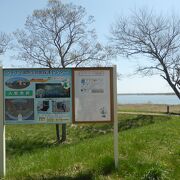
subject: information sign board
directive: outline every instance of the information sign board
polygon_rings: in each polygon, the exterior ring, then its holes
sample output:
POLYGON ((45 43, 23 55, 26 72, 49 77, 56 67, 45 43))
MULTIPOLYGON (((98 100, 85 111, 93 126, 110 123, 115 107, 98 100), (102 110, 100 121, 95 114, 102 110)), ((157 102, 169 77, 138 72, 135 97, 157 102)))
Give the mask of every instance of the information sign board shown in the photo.
POLYGON ((71 122, 72 118, 72 69, 4 69, 3 73, 4 79, 4 105, 5 109, 4 112, 5 124, 19 124, 54 123, 64 123, 71 122))
POLYGON ((74 91, 73 89, 74 95, 73 101, 74 115, 73 113, 74 119, 73 117, 74 122, 109 122, 113 121, 113 76, 113 68, 82 68, 77 69, 74 69, 73 73, 74 91))
POLYGON ((72 122, 76 123, 95 122, 114 122, 114 151, 115 167, 118 168, 118 131, 117 108, 116 66, 112 67, 100 68, 82 68, 60 69, 4 69, 0 67, 0 118, 0 178, 5 176, 6 167, 5 162, 6 157, 5 152, 5 124, 39 124, 43 123, 48 124, 53 123, 58 124, 72 122))

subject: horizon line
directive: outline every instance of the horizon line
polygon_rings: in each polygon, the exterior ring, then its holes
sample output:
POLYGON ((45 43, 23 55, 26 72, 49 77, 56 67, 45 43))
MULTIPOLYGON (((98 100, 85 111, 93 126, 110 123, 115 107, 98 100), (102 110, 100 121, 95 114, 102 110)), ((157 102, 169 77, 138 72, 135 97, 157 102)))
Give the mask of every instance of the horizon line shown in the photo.
POLYGON ((174 95, 176 94, 172 92, 169 92, 165 93, 116 93, 119 95, 174 95))

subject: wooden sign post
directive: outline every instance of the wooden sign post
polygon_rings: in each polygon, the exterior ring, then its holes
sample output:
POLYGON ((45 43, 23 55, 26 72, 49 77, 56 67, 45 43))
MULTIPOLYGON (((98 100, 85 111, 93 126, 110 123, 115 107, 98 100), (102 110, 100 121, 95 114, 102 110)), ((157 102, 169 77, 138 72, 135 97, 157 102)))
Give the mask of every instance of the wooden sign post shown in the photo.
POLYGON ((118 169, 118 124, 117 109, 117 77, 116 66, 113 66, 113 88, 114 104, 114 154, 115 168, 118 169))
POLYGON ((3 97, 3 70, 1 66, 0 69, 0 178, 5 176, 5 132, 4 117, 4 112, 3 97))

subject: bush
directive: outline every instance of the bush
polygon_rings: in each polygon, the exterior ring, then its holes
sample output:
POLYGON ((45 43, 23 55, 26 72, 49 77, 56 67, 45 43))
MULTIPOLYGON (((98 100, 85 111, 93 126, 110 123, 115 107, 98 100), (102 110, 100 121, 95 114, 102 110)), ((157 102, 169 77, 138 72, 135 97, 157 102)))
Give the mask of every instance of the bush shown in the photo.
POLYGON ((166 178, 163 178, 163 170, 160 168, 157 167, 153 167, 147 171, 146 172, 142 179, 143 180, 163 180, 166 178))

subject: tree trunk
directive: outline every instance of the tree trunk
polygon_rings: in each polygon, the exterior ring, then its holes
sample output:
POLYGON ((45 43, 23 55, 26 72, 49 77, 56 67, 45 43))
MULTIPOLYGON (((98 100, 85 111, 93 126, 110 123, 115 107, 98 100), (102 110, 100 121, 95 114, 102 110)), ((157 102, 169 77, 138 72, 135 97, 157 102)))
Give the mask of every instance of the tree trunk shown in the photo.
POLYGON ((56 124, 56 131, 57 143, 60 144, 62 142, 66 141, 66 124, 62 124, 62 138, 60 138, 60 131, 59 124, 56 124))
POLYGON ((167 79, 166 77, 166 79, 168 83, 175 93, 178 98, 180 99, 180 93, 176 87, 172 82, 170 79, 169 75, 165 72, 166 74, 167 79))
POLYGON ((169 73, 167 69, 167 66, 164 64, 163 59, 159 59, 160 62, 163 67, 164 70, 163 70, 165 74, 166 77, 161 76, 168 82, 168 83, 175 93, 180 100, 180 93, 178 89, 177 89, 175 84, 173 84, 171 79, 169 75, 169 73))
POLYGON ((62 137, 61 142, 67 141, 66 140, 66 124, 62 124, 62 137))
POLYGON ((61 140, 60 139, 59 126, 59 124, 56 124, 56 131, 57 143, 60 144, 61 140))
POLYGON ((180 94, 176 87, 174 86, 175 85, 171 86, 178 98, 180 99, 180 94))
MULTIPOLYGON (((66 140, 66 124, 62 124, 62 137, 61 142, 67 141, 66 140)), ((64 58, 61 56, 60 55, 61 59, 61 63, 63 68, 67 68, 66 67, 64 63, 64 58)))

